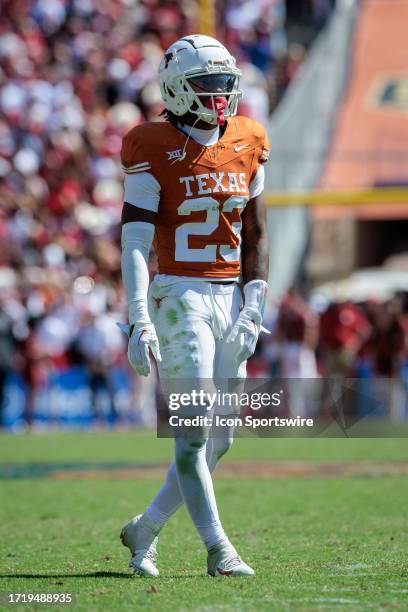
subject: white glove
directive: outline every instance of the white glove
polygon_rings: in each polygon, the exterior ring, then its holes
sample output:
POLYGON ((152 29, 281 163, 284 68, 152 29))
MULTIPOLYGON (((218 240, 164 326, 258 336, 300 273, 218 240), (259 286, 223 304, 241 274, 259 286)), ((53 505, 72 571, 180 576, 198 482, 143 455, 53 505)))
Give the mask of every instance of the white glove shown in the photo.
POLYGON ((127 353, 129 362, 136 372, 141 375, 146 376, 150 373, 151 369, 149 350, 150 347, 156 362, 161 362, 161 356, 159 347, 159 343, 153 323, 149 322, 144 324, 140 327, 131 326, 127 353))
POLYGON ((233 343, 237 338, 239 334, 242 334, 242 340, 240 348, 236 356, 236 361, 240 363, 248 359, 255 351, 260 331, 271 333, 262 326, 262 321, 265 304, 266 291, 268 286, 266 282, 262 280, 256 280, 248 282, 244 287, 244 306, 239 315, 227 339, 227 343, 233 343))
POLYGON ((151 370, 149 348, 150 348, 157 363, 161 361, 161 357, 158 340, 153 323, 147 321, 139 326, 118 324, 121 330, 125 332, 129 337, 127 356, 130 364, 137 373, 147 377, 151 370))

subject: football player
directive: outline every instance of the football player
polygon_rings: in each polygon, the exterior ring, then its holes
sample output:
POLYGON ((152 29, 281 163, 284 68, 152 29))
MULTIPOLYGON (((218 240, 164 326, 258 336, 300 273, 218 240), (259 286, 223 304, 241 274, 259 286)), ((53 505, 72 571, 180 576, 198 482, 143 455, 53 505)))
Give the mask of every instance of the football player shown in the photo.
MULTIPOLYGON (((241 93, 239 86, 240 71, 228 50, 215 39, 201 35, 189 35, 175 42, 165 53, 159 68, 160 87, 166 110, 166 122, 148 122, 132 129, 124 138, 121 155, 126 180, 122 221, 122 272, 129 313, 128 359, 140 375, 148 375, 151 367, 150 350, 156 360, 162 385, 169 380, 183 379, 244 378, 246 373, 246 361, 254 351, 261 328, 267 285, 267 243, 264 205, 260 197, 264 186, 264 164, 267 160, 269 145, 264 128, 254 120, 235 115, 241 93), (157 254, 159 271, 149 288, 148 258, 152 244, 157 254)), ((122 528, 121 538, 132 554, 130 565, 138 574, 157 576, 156 549, 158 532, 184 502, 208 553, 208 573, 213 576, 250 576, 255 573, 239 556, 224 531, 219 518, 211 475, 217 463, 233 443, 230 429, 209 438, 199 427, 194 436, 175 436, 175 459, 161 488, 144 513, 134 518, 122 528)))

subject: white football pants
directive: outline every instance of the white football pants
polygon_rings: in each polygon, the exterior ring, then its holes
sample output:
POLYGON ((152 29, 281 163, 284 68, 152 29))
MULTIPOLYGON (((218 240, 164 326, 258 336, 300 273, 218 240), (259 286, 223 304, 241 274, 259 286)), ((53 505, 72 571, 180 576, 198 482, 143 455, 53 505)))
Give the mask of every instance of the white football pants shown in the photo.
POLYGON ((236 343, 227 344, 225 340, 238 316, 242 301, 240 289, 236 283, 222 284, 200 281, 178 281, 170 283, 156 280, 159 276, 152 283, 149 289, 149 311, 159 339, 162 361, 159 365, 160 379, 183 378, 187 379, 208 378, 206 379, 246 377, 246 362, 236 363, 235 358, 241 339, 237 339, 236 343))
MULTIPOLYGON (((162 361, 158 366, 161 381, 180 379, 246 378, 246 361, 238 364, 235 360, 242 338, 238 337, 236 341, 230 344, 225 341, 238 316, 242 301, 241 292, 237 284, 221 284, 209 282, 184 280, 169 283, 157 276, 149 288, 149 312, 159 340, 162 361)), ((198 430, 193 437, 175 437, 175 461, 171 464, 164 483, 145 513, 158 528, 162 527, 184 501, 191 517, 207 549, 229 543, 221 525, 215 499, 211 473, 219 460, 232 444, 232 429, 226 427, 224 432, 217 431, 217 436, 206 438, 206 432, 198 430)))

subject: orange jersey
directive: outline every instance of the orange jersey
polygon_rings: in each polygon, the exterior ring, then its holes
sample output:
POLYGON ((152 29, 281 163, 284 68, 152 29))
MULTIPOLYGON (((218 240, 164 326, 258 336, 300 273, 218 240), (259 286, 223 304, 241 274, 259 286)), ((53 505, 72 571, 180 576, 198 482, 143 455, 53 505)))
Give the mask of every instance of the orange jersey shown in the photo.
POLYGON ((217 143, 209 147, 203 146, 190 138, 185 149, 185 158, 181 157, 188 136, 169 123, 150 122, 134 127, 123 139, 121 157, 125 173, 150 172, 160 184, 160 198, 154 243, 158 259, 159 274, 215 278, 236 278, 240 272, 241 213, 250 198, 248 186, 258 171, 259 165, 268 159, 269 145, 265 130, 260 124, 249 118, 239 116, 228 119, 227 128, 217 143))

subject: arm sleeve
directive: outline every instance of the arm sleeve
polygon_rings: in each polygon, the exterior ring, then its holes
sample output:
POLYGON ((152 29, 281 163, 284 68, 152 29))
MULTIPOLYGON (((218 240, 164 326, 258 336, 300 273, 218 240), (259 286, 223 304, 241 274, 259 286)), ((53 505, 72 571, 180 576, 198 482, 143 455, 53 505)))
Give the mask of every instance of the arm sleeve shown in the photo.
POLYGON ((123 225, 122 230, 122 249, 121 262, 122 276, 129 312, 129 323, 136 325, 142 324, 150 321, 147 305, 147 293, 149 285, 149 278, 148 263, 149 253, 152 243, 155 229, 153 224, 142 222, 131 222, 123 225))
POLYGON ((255 176, 250 183, 249 188, 250 197, 251 199, 258 196, 262 193, 264 189, 265 171, 264 166, 261 164, 258 168, 258 170, 255 176))
POLYGON ((140 173, 125 173, 124 186, 124 201, 135 206, 154 212, 158 211, 160 196, 160 184, 152 174, 147 172, 142 172, 140 173))

